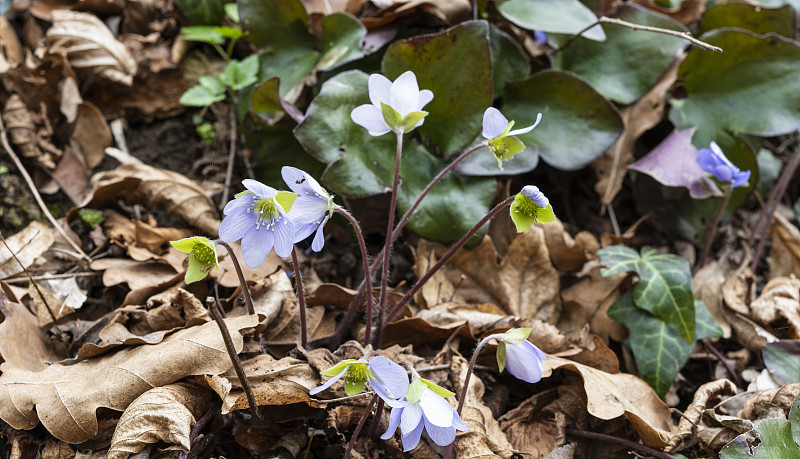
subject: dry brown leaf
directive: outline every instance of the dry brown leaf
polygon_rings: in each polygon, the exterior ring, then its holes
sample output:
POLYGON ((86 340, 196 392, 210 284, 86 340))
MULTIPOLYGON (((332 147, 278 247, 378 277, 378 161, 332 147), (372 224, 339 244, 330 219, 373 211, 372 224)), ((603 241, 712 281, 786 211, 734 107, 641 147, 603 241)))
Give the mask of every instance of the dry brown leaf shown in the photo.
POLYGON ((730 338, 731 334, 731 326, 728 318, 729 312, 723 307, 723 285, 732 275, 733 267, 728 263, 721 263, 715 260, 712 260, 693 275, 692 288, 696 299, 703 301, 712 316, 723 331, 723 338, 730 338))
POLYGON ((604 372, 591 367, 555 356, 549 354, 544 363, 547 378, 554 369, 564 369, 579 373, 583 380, 587 398, 587 411, 597 418, 608 420, 626 415, 644 443, 651 447, 660 448, 666 447, 675 429, 670 422, 670 409, 647 383, 634 375, 622 373, 614 374, 604 372))
POLYGON ((698 388, 694 395, 693 401, 685 411, 679 422, 677 433, 670 440, 671 449, 677 451, 677 447, 695 436, 698 430, 704 430, 708 427, 701 424, 701 417, 712 401, 719 400, 720 396, 725 395, 733 395, 737 392, 736 387, 731 381, 724 379, 709 382, 704 384, 698 388))
POLYGON ((793 274, 797 276, 800 275, 800 230, 776 211, 773 225, 771 228, 772 246, 768 262, 770 267, 769 274, 770 278, 782 276, 787 276, 793 274))
POLYGON ((0 243, 0 279, 4 279, 23 272, 24 268, 30 267, 36 259, 51 247, 55 240, 54 231, 48 226, 37 221, 33 221, 26 228, 10 237, 6 237, 7 248, 5 244, 0 243), (16 255, 16 259, 12 254, 16 255))
POLYGON ((356 16, 360 11, 367 0, 301 0, 306 10, 309 15, 316 14, 331 15, 329 14, 340 12, 346 12, 356 16))
POLYGON ((110 171, 97 174, 92 178, 94 189, 92 195, 81 207, 102 208, 109 207, 118 197, 122 197, 130 203, 138 203, 150 208, 161 209, 180 217, 197 228, 205 235, 217 236, 220 223, 213 202, 195 182, 176 172, 156 168, 142 164, 127 164, 110 171))
POLYGON ((178 446, 181 451, 187 451, 191 448, 190 433, 196 422, 208 407, 212 393, 205 388, 183 384, 171 384, 166 386, 150 389, 138 397, 126 408, 117 425, 108 452, 108 459, 126 459, 129 455, 140 452, 145 446, 159 442, 178 446))
POLYGON ((449 25, 455 24, 469 19, 472 11, 472 6, 469 0, 393 0, 389 6, 380 10, 370 17, 361 17, 360 19, 364 26, 371 29, 383 26, 393 22, 407 15, 414 13, 423 13, 432 16, 449 25))
POLYGON ((24 58, 24 52, 18 37, 13 27, 4 15, 0 17, 0 75, 4 74, 8 69, 16 67, 22 63, 24 58))
POLYGON ((781 418, 786 419, 794 401, 800 393, 800 383, 791 383, 776 389, 767 390, 759 393, 748 399, 743 410, 738 415, 739 418, 755 421, 760 419, 777 418, 781 418))
POLYGON ((61 360, 55 354, 53 348, 44 331, 39 328, 36 317, 26 308, 22 304, 8 301, 4 293, 0 289, 0 311, 4 320, 0 324, 0 355, 4 362, 0 368, 10 367, 19 368, 30 371, 39 371, 47 368, 47 362, 61 360))
POLYGON ((557 220, 542 226, 545 232, 545 238, 553 265, 562 273, 572 273, 580 271, 589 258, 593 258, 595 253, 600 247, 596 238, 589 231, 583 231, 579 233, 573 238, 566 232, 561 221, 557 220))
POLYGON ((84 200, 90 191, 89 176, 84 165, 70 146, 64 149, 60 160, 52 174, 52 178, 57 184, 60 189, 67 195, 74 205, 77 205, 84 200))
POLYGON ((43 328, 51 325, 55 316, 56 321, 72 313, 83 305, 87 298, 86 294, 78 286, 75 278, 45 280, 30 283, 28 289, 28 295, 31 299, 31 304, 36 311, 39 326, 43 328))
POLYGON ((141 262, 128 259, 105 258, 94 260, 90 265, 91 269, 98 271, 103 271, 103 282, 105 286, 111 286, 125 283, 133 290, 149 287, 167 282, 171 279, 176 276, 176 271, 170 265, 154 262, 141 262))
MULTIPOLYGON (((246 282, 251 283, 258 283, 270 277, 278 272, 283 265, 282 259, 272 250, 268 255, 266 261, 256 269, 252 269, 240 263, 246 282)), ((210 271, 210 275, 218 280, 220 285, 233 288, 238 287, 240 283, 231 257, 223 247, 218 246, 218 250, 220 270, 214 269, 210 271)), ((233 248, 234 252, 239 260, 243 260, 241 245, 239 241, 229 244, 233 248)), ((288 276, 284 276, 288 281, 288 276)), ((187 258, 184 254, 183 259, 187 258)))
MULTIPOLYGON (((505 257, 499 263, 497 253, 491 239, 485 237, 479 246, 472 250, 461 250, 442 269, 442 275, 433 280, 431 288, 438 289, 425 294, 427 306, 432 307, 431 298, 439 298, 439 286, 442 292, 452 292, 450 301, 461 304, 495 304, 508 314, 524 318, 534 318, 551 323, 557 322, 561 309, 561 302, 559 297, 560 279, 559 273, 551 264, 543 229, 539 226, 535 226, 515 237, 505 257), (440 285, 435 285, 438 279, 440 285)), ((431 263, 445 253, 447 247, 422 240, 418 245, 414 267, 415 274, 420 277, 426 272, 431 263)))
POLYGON ((93 104, 89 102, 84 102, 79 105, 78 110, 77 121, 72 135, 80 146, 81 153, 88 168, 91 169, 99 165, 105 155, 105 148, 110 147, 113 140, 111 131, 101 111, 93 104))
POLYGON ((621 283, 626 279, 627 275, 623 274, 605 278, 601 273, 602 266, 596 265, 589 270, 589 276, 585 277, 561 292, 563 307, 562 317, 558 324, 559 328, 567 332, 574 332, 583 328, 585 324, 589 324, 592 332, 600 336, 607 341, 611 338, 619 342, 624 341, 627 336, 627 331, 623 325, 607 317, 607 309, 620 297, 619 288, 621 283))
POLYGON ((76 453, 67 443, 56 440, 48 440, 45 444, 41 451, 41 459, 73 459, 76 457, 76 453))
POLYGON ((53 25, 48 29, 46 36, 50 52, 64 52, 73 68, 89 72, 91 76, 98 76, 129 86, 133 84, 133 77, 136 71, 136 64, 124 45, 117 40, 105 24, 98 18, 91 14, 67 10, 56 10, 52 12, 53 25))
POLYGON ((652 128, 662 120, 665 103, 666 92, 677 79, 677 71, 686 54, 684 53, 676 58, 654 86, 644 96, 634 103, 620 110, 625 129, 616 143, 599 158, 590 165, 599 172, 600 178, 595 185, 595 191, 601 198, 601 203, 606 205, 612 202, 617 193, 621 190, 627 167, 633 160, 635 142, 644 132, 652 128))
POLYGON ((800 278, 792 277, 776 277, 768 282, 760 296, 751 303, 752 318, 757 322, 777 328, 784 328, 781 332, 782 337, 792 339, 800 338, 800 278), (785 327, 783 320, 787 320, 792 327, 785 327))
MULTIPOLYGON (((16 429, 33 429, 40 421, 54 437, 69 443, 79 443, 94 437, 99 430, 95 411, 102 407, 122 411, 136 398, 149 389, 169 384, 189 375, 220 374, 232 367, 216 323, 210 322, 203 325, 179 331, 158 344, 125 349, 110 355, 69 366, 54 364, 39 372, 30 371, 4 364, 0 368, 4 372, 0 376, 0 418, 16 429)), ((258 324, 259 316, 253 315, 225 320, 237 352, 243 348, 242 330, 253 328, 258 324)))
POLYGON ((555 418, 553 411, 547 409, 557 397, 558 389, 550 389, 534 395, 503 415, 499 419, 501 428, 513 446, 515 450, 530 455, 535 458, 540 458, 544 457, 562 443, 565 435, 564 430, 566 426, 564 422, 557 422, 564 419, 563 413, 559 418, 555 418))

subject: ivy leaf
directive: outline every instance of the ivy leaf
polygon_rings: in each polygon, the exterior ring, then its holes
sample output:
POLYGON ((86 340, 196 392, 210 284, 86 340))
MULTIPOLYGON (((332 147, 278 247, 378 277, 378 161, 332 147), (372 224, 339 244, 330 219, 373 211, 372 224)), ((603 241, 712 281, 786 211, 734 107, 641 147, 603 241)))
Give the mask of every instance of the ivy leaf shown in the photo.
POLYGON ((785 384, 800 382, 800 341, 796 340, 782 340, 777 342, 767 343, 762 347, 762 356, 766 367, 778 382, 785 384))
MULTIPOLYGON (((640 376, 663 398, 678 373, 688 360, 695 342, 688 342, 674 329, 658 318, 638 307, 634 303, 634 293, 629 291, 619 298, 608 310, 608 317, 624 324, 629 329, 629 337, 624 343, 632 350, 640 376)), ((697 339, 702 339, 721 336, 722 331, 711 316, 703 302, 695 300, 694 304, 697 339)))
POLYGON ((652 249, 645 248, 641 255, 634 250, 623 246, 612 246, 597 251, 602 263, 609 267, 600 272, 606 277, 627 272, 636 272, 640 279, 632 290, 633 300, 637 306, 650 313, 678 331, 687 343, 692 343, 695 336, 695 304, 692 294, 692 278, 688 260, 672 254, 664 254, 652 249))

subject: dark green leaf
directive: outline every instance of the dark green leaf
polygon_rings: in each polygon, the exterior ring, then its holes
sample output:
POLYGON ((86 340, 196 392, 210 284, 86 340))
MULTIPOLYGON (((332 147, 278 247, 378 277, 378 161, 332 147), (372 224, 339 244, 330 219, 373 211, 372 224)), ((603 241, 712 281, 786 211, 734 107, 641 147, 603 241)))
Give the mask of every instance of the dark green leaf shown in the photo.
POLYGON ((800 383, 800 341, 796 340, 784 340, 776 342, 763 344, 762 352, 762 356, 766 367, 772 374, 776 381, 783 384, 796 383, 800 383))
POLYGON ((272 77, 254 88, 252 96, 252 105, 253 109, 259 112, 275 111, 282 110, 282 106, 280 101, 279 88, 280 81, 278 77, 272 77))
POLYGON ((795 444, 800 446, 800 395, 798 395, 793 403, 789 413, 788 420, 791 424, 791 433, 795 444))
POLYGON ((794 38, 794 28, 795 12, 790 5, 785 5, 779 8, 767 8, 757 5, 742 3, 729 3, 727 4, 715 4, 702 15, 701 28, 703 32, 719 28, 739 28, 749 30, 757 34, 763 34, 774 32, 789 38, 794 38))
MULTIPOLYGON (((685 47, 687 43, 684 39, 661 34, 633 30, 627 27, 611 24, 605 26, 607 40, 601 43, 581 37, 577 39, 565 49, 553 56, 553 66, 576 73, 588 81, 603 96, 622 104, 630 104, 645 94, 659 79, 675 58, 678 51, 685 47)), ((667 17, 635 5, 628 4, 620 9, 618 18, 628 22, 670 30, 683 31, 687 30, 681 24, 667 17)), ((563 44, 570 36, 561 35, 551 37, 558 44, 563 44)))
POLYGON ((652 249, 644 248, 641 256, 635 250, 622 246, 612 246, 599 250, 597 253, 602 263, 609 268, 602 270, 602 275, 606 277, 627 272, 636 272, 640 279, 633 287, 633 300, 637 306, 649 312, 679 332, 687 343, 693 343, 695 334, 695 304, 692 293, 692 276, 687 259, 671 254, 664 254, 652 249))
MULTIPOLYGON (((574 34, 579 32, 597 21, 597 16, 578 0, 505 0, 498 4, 498 9, 503 17, 518 26, 528 30, 540 30, 547 32, 569 34, 574 34)), ((583 33, 585 37, 599 41, 605 40, 605 35, 602 26, 598 25, 583 33)))
POLYGON ((225 0, 175 0, 175 4, 192 24, 197 25, 218 25, 222 22, 224 15, 224 10, 225 0))
POLYGON ((492 103, 492 75, 489 45, 489 27, 486 21, 469 21, 437 34, 419 36, 393 43, 386 52, 382 65, 384 75, 393 80, 407 70, 413 71, 417 77, 420 89, 430 89, 434 95, 433 101, 423 108, 430 113, 419 130, 437 149, 437 153, 445 158, 464 147, 480 132, 483 112, 492 103))
POLYGON ((792 435, 792 426, 789 421, 782 419, 766 419, 754 421, 754 430, 740 435, 721 449, 720 454, 720 459, 795 459, 800 457, 800 450, 793 440, 792 435))
POLYGON ((492 61, 493 94, 498 95, 502 93, 504 85, 509 81, 520 80, 528 76, 530 69, 530 65, 528 56, 517 42, 512 37, 495 26, 491 24, 490 29, 490 41, 492 61))
POLYGON ((322 70, 328 70, 350 61, 363 57, 362 43, 366 34, 366 28, 354 17, 345 13, 335 13, 322 18, 323 33, 322 40, 322 51, 315 68, 322 70))

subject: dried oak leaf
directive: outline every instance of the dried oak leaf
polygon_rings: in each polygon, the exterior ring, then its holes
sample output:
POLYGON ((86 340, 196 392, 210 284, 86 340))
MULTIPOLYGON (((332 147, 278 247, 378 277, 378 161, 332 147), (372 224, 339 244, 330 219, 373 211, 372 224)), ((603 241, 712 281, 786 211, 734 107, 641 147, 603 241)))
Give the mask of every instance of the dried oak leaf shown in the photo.
POLYGON ((122 197, 130 204, 137 203, 153 209, 162 209, 183 219, 206 235, 217 236, 220 223, 213 202, 195 182, 176 172, 159 169, 143 164, 124 164, 113 170, 97 174, 92 178, 93 192, 81 207, 100 208, 109 207, 117 198, 122 197))
MULTIPOLYGON (((37 372, 11 366, 5 362, 0 368, 3 372, 0 376, 0 418, 16 429, 32 429, 40 422, 54 437, 69 443, 79 443, 94 437, 98 431, 97 409, 103 407, 121 411, 140 395, 150 389, 170 384, 189 375, 220 374, 232 367, 216 323, 210 322, 203 325, 179 331, 156 345, 130 348, 96 359, 87 360, 70 366, 55 364, 37 372)), ((257 315, 226 319, 236 351, 243 348, 243 330, 254 328, 260 319, 257 315)))
POLYGON ((46 36, 50 52, 64 52, 73 68, 86 71, 109 80, 131 86, 136 69, 135 61, 125 47, 99 18, 91 14, 67 10, 53 10, 52 15, 53 26, 48 29, 46 36))
POLYGON ((775 418, 781 418, 786 419, 792 406, 794 401, 800 393, 800 383, 791 383, 776 389, 765 390, 756 394, 747 400, 744 408, 738 415, 739 418, 754 421, 762 419, 775 418))
POLYGON ((23 272, 24 268, 30 267, 37 258, 48 250, 55 240, 54 235, 54 231, 48 226, 40 222, 33 221, 26 228, 10 237, 6 238, 7 248, 5 244, 0 243, 0 279, 4 279, 23 272), (19 266, 21 262, 23 266, 19 266))
POLYGON ((47 368, 46 362, 59 360, 55 353, 45 332, 38 327, 37 318, 26 308, 22 304, 9 301, 6 295, 0 289, 0 316, 4 319, 0 323, 0 356, 4 362, 0 368, 11 367, 18 368, 34 372, 47 368))
POLYGON ((770 268, 770 278, 782 276, 787 276, 791 274, 800 275, 800 230, 779 213, 775 213, 774 225, 771 228, 771 236, 772 248, 768 260, 770 268))
POLYGON ((782 331, 783 336, 790 339, 797 339, 800 334, 800 280, 796 277, 777 277, 770 280, 767 284, 759 297, 751 303, 752 318, 759 323, 772 326, 776 329, 787 328, 788 332, 786 330, 782 331), (792 326, 786 328, 784 320, 792 326))
MULTIPOLYGON (((543 228, 534 225, 530 230, 521 233, 514 239, 502 261, 498 262, 498 255, 491 238, 485 237, 479 246, 472 250, 461 250, 440 270, 441 274, 427 283, 423 289, 421 305, 430 307, 440 303, 442 298, 461 304, 478 304, 487 303, 497 305, 507 314, 524 318, 534 318, 554 324, 558 319, 561 311, 560 291, 560 275, 551 263, 543 228)), ((417 277, 421 277, 435 261, 447 251, 446 246, 422 240, 418 245, 413 269, 417 277)))
POLYGON ((593 234, 587 231, 583 231, 579 233, 573 238, 565 230, 563 224, 557 220, 542 226, 545 232, 545 238, 553 265, 562 273, 574 273, 580 271, 588 260, 593 257, 596 252, 600 247, 599 243, 593 234))
POLYGON ((206 410, 211 400, 212 393, 205 388, 179 383, 150 389, 134 400, 123 413, 114 432, 108 452, 108 459, 126 459, 131 454, 136 454, 150 444, 161 442, 171 445, 177 445, 180 450, 188 452, 191 447, 190 433, 197 420, 206 410))
POLYGON ((651 447, 660 448, 666 447, 676 427, 669 423, 670 409, 647 383, 634 375, 622 373, 614 374, 604 372, 591 367, 555 356, 549 354, 545 364, 545 377, 549 376, 550 371, 557 369, 564 369, 578 373, 583 378, 587 399, 587 411, 599 419, 609 420, 626 415, 644 443, 651 447))
MULTIPOLYGON (((727 395, 733 395, 737 392, 736 387, 731 381, 724 379, 709 382, 698 388, 694 395, 693 401, 684 412, 684 416, 680 419, 677 432, 669 442, 673 450, 678 451, 683 443, 694 438, 694 436, 709 428, 709 427, 701 422, 702 414, 713 401, 718 400, 720 396, 727 395)), ((719 432, 714 432, 715 439, 719 432)))

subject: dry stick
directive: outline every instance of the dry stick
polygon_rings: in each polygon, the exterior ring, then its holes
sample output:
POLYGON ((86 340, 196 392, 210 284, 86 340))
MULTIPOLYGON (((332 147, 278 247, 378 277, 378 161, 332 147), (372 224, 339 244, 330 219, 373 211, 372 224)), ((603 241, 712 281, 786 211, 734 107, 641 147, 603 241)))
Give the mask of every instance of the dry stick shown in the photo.
POLYGON ((360 432, 373 406, 378 398, 378 394, 375 394, 367 406, 362 416, 359 421, 353 434, 348 444, 345 455, 344 454, 344 459, 348 459, 350 455, 351 451, 360 432))
POLYGON ((727 206, 733 191, 733 185, 731 183, 727 185, 722 202, 710 228, 706 235, 706 239, 702 253, 702 254, 696 266, 697 270, 701 268, 705 265, 717 228, 725 209, 727 206))
MULTIPOLYGON (((220 402, 213 403, 205 414, 196 422, 195 426, 191 429, 189 438, 190 444, 190 451, 181 451, 179 455, 179 459, 188 459, 189 455, 192 454, 192 451, 196 450, 199 445, 191 445, 205 426, 213 417, 220 408, 220 402)), ((198 453, 194 453, 193 458, 198 453)))
POLYGON ((384 323, 388 323, 396 316, 413 297, 416 292, 439 270, 443 267, 456 252, 463 247, 470 238, 484 225, 498 213, 510 205, 514 200, 517 195, 512 195, 497 205, 484 217, 466 234, 441 257, 434 266, 429 269, 401 299, 388 315, 384 323))
POLYGON ((249 290, 240 265, 238 261, 237 257, 229 244, 221 240, 215 240, 214 242, 225 247, 231 259, 238 277, 242 289, 242 293, 245 300, 246 306, 249 314, 255 314, 253 303, 249 290))
POLYGON ((23 177, 27 184, 41 210, 45 215, 53 226, 61 235, 71 247, 87 261, 91 261, 91 259, 66 233, 56 221, 43 201, 32 179, 16 154, 13 150, 9 143, 5 126, 0 117, 0 141, 23 177))
MULTIPOLYGON (((454 169, 457 165, 467 157, 479 149, 487 146, 487 143, 482 143, 463 152, 439 173, 426 187, 420 194, 412 205, 405 213, 393 230, 392 235, 392 241, 396 240, 400 233, 411 216, 432 188, 442 180, 444 176, 454 169)), ((331 350, 335 350, 341 340, 344 331, 349 324, 354 314, 356 305, 360 303, 361 299, 365 293, 365 289, 367 282, 366 277, 359 287, 355 296, 348 307, 346 314, 336 331, 331 341, 331 350)), ((376 272, 377 264, 382 258, 384 254, 385 246, 375 258, 376 261, 370 267, 370 272, 374 275, 376 272)), ((371 292, 371 278, 370 276, 369 284, 371 292)))
POLYGON ((73 278, 80 277, 97 277, 102 275, 102 273, 96 272, 79 272, 75 273, 70 273, 54 274, 38 276, 16 277, 5 279, 4 281, 8 283, 17 283, 29 281, 35 281, 52 280, 73 278))
MULTIPOLYGON (((372 272, 369 261, 362 230, 357 220, 345 209, 335 204, 334 210, 347 218, 356 233, 362 257, 362 263, 365 271, 363 285, 368 285, 368 290, 366 310, 366 325, 364 343, 365 347, 371 340, 372 315, 374 307, 373 303, 372 286, 372 272)), ((355 303, 352 303, 348 310, 342 323, 347 325, 355 311, 355 303)))
POLYGON ((228 330, 221 316, 215 306, 221 307, 217 301, 212 297, 208 297, 206 301, 208 309, 219 328, 227 351, 231 360, 238 378, 247 397, 249 406, 252 414, 258 419, 263 421, 264 419, 262 415, 258 409, 255 397, 249 382, 243 369, 228 330))
POLYGON ((596 22, 583 29, 573 36, 561 46, 549 54, 552 55, 556 54, 570 45, 580 36, 590 29, 600 24, 613 24, 629 28, 633 30, 638 30, 664 34, 681 38, 690 42, 690 44, 709 51, 720 52, 724 51, 720 48, 692 37, 688 32, 683 32, 667 29, 649 26, 641 25, 614 18, 604 16, 599 18, 596 22))
POLYGON ((308 335, 306 317, 306 304, 302 276, 295 248, 293 245, 291 254, 293 265, 296 284, 297 294, 299 304, 300 326, 301 345, 303 349, 308 350, 308 335))
POLYGON ((720 351, 715 348, 707 339, 702 340, 702 341, 707 350, 708 350, 719 359, 728 372, 734 379, 736 386, 741 389, 745 388, 742 381, 734 369, 720 351))
POLYGON ((767 211, 768 219, 765 223, 758 246, 752 260, 750 268, 754 273, 763 250, 766 241, 768 232, 772 223, 774 213, 786 190, 800 163, 800 148, 798 148, 791 158, 780 178, 775 195, 775 199, 771 202, 767 211))
POLYGON ((566 428, 565 431, 568 435, 576 436, 590 439, 603 441, 620 445, 642 453, 648 454, 661 459, 677 459, 676 457, 670 454, 647 446, 636 442, 604 434, 579 430, 570 428, 566 428))
POLYGON ((229 154, 223 191, 222 198, 220 204, 220 211, 224 208, 228 201, 229 194, 233 171, 234 161, 236 155, 237 135, 237 122, 236 103, 231 105, 231 136, 229 150, 229 154))

